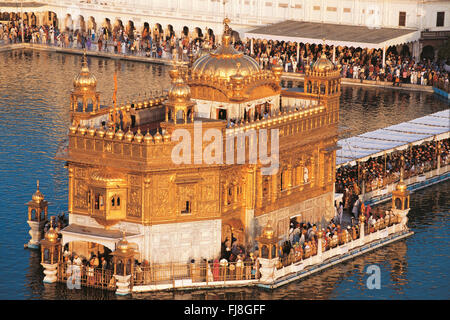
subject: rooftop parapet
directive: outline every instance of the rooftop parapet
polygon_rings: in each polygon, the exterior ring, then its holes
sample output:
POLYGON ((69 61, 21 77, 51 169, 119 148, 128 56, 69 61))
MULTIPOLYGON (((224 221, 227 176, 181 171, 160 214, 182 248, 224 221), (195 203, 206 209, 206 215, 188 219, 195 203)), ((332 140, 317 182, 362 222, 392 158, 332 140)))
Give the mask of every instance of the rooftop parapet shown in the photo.
MULTIPOLYGON (((67 154, 60 159, 75 160, 87 163, 104 164, 105 162, 117 160, 128 162, 127 167, 131 168, 134 164, 138 170, 142 164, 152 167, 166 167, 172 164, 171 157, 174 146, 178 144, 178 140, 172 141, 171 133, 167 130, 151 135, 148 131, 145 135, 139 128, 135 135, 130 129, 125 132, 121 130, 115 131, 111 128, 107 130, 103 128, 87 128, 82 125, 72 125, 69 130, 69 146, 67 154)), ((223 152, 226 153, 226 140, 231 138, 238 139, 239 134, 245 134, 254 129, 258 140, 259 129, 278 129, 280 138, 294 136, 310 130, 314 130, 333 123, 327 112, 324 105, 316 105, 297 110, 286 111, 277 115, 250 122, 237 124, 230 128, 225 128, 222 121, 203 123, 204 128, 221 128, 223 135, 223 152)), ((195 123, 202 119, 195 119, 194 123, 185 124, 183 128, 193 133, 195 123)), ((202 141, 203 151, 210 141, 202 141)), ((268 140, 270 140, 270 134, 268 134, 268 140)), ((190 149, 194 150, 193 144, 190 149)))

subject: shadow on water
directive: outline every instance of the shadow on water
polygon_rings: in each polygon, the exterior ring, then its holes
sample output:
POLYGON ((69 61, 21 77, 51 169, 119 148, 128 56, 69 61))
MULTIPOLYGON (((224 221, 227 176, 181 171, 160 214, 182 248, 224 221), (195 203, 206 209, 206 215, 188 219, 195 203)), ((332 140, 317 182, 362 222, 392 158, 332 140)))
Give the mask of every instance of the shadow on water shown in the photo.
MULTIPOLYGON (((80 71, 81 57, 63 54, 25 50, 0 53, 0 193, 5 201, 0 208, 0 299, 120 299, 112 292, 95 289, 68 290, 65 284, 43 284, 42 268, 39 263, 39 251, 23 250, 23 244, 29 240, 25 203, 29 201, 36 188, 35 180, 40 179, 40 189, 51 204, 49 208, 50 215, 67 210, 68 178, 64 163, 53 159, 59 145, 66 137, 69 125, 69 100, 73 77, 80 71)), ((325 270, 321 273, 279 288, 273 291, 267 291, 256 288, 147 293, 132 295, 136 299, 353 299, 427 298, 449 299, 448 265, 449 229, 448 213, 449 209, 449 181, 423 190, 413 194, 411 200, 410 227, 416 232, 414 236, 353 260, 325 270), (368 290, 365 285, 367 276, 365 270, 369 264, 379 264, 382 274, 382 290, 368 290)), ((438 99, 434 94, 345 86, 341 98, 340 125, 349 128, 353 135, 409 120, 448 108, 448 103, 438 99)), ((167 75, 167 67, 155 65, 94 58, 89 58, 89 67, 97 78, 102 104, 109 105, 114 92, 113 77, 115 70, 118 75, 118 102, 130 101, 168 87, 170 80, 167 75)))

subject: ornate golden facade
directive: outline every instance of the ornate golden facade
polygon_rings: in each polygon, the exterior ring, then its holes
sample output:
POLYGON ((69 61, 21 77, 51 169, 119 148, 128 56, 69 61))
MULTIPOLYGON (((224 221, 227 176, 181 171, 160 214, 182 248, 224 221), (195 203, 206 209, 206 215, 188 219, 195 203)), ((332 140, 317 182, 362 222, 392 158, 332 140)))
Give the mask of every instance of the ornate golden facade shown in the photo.
MULTIPOLYGON (((218 221, 219 234, 212 233, 220 242, 232 235, 244 243, 251 243, 267 220, 271 220, 278 236, 288 232, 288 218, 296 213, 303 215, 305 221, 318 222, 325 216, 329 219, 333 214, 335 156, 340 88, 339 69, 330 63, 307 72, 305 79, 305 92, 282 92, 280 86, 281 68, 275 67, 270 71, 264 71, 250 58, 235 51, 229 43, 229 28, 226 22, 222 46, 215 53, 201 57, 187 70, 173 68, 170 72, 173 84, 163 105, 153 99, 134 103, 135 109, 156 123, 157 131, 151 135, 143 123, 126 132, 98 127, 84 127, 83 120, 110 113, 111 110, 97 110, 73 113, 74 121, 69 132, 69 145, 67 153, 61 158, 67 161, 69 174, 69 212, 72 223, 89 225, 93 221, 104 229, 132 228, 138 240, 142 258, 158 261, 150 247, 162 243, 165 231, 156 239, 150 233, 169 228, 173 234, 172 224, 182 228, 210 221, 218 221), (263 164, 259 162, 253 164, 199 163, 192 152, 190 164, 173 164, 172 151, 178 142, 170 139, 175 129, 185 129, 194 137, 195 121, 202 121, 202 130, 216 129, 223 133, 222 155, 226 154, 226 139, 231 136, 234 141, 234 155, 239 150, 234 136, 254 130, 257 138, 260 129, 279 129, 279 171, 273 175, 261 175, 263 164), (251 118, 244 122, 241 116, 232 128, 227 120, 197 117, 197 99, 228 103, 230 112, 242 114, 231 110, 238 103, 275 95, 279 99, 289 98, 308 102, 306 107, 296 108, 286 104, 276 108, 267 101, 269 115, 255 119, 251 118)), ((82 100, 95 95, 95 86, 81 83, 84 88, 82 100)), ((216 256, 220 248, 215 243, 209 257, 216 256)), ((208 230, 199 229, 202 239, 208 239, 208 230)), ((250 155, 248 136, 245 149, 247 160, 250 155)), ((210 143, 202 140, 201 149, 203 153, 210 143)), ((130 106, 126 106, 124 119, 129 119, 130 106)), ((196 142, 192 138, 190 150, 194 150, 196 142)), ((197 234, 194 239, 185 239, 180 241, 197 241, 197 234)), ((72 98, 72 111, 77 106, 72 98)), ((179 233, 187 232, 180 228, 179 233)))

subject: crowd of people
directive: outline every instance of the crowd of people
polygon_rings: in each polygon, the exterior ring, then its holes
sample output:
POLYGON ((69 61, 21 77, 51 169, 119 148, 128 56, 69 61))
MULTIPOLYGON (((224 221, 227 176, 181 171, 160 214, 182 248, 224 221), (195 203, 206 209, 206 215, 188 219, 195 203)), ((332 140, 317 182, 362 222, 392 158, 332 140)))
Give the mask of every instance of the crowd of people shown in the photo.
MULTIPOLYGON (((419 145, 415 145, 402 151, 395 152, 374 158, 370 158, 365 162, 353 166, 347 165, 339 167, 336 171, 336 176, 335 189, 337 193, 344 193, 344 199, 350 198, 350 195, 358 195, 362 193, 362 182, 364 179, 365 192, 369 192, 385 186, 398 180, 400 175, 402 164, 401 158, 404 157, 404 178, 421 174, 436 168, 438 159, 437 141, 428 141, 419 145)), ((444 139, 439 142, 439 157, 441 166, 448 164, 449 160, 450 144, 450 139, 444 139)), ((352 202, 347 200, 346 204, 350 204, 352 202)))
MULTIPOLYGON (((190 53, 196 56, 205 51, 214 50, 218 44, 214 35, 206 31, 205 36, 189 37, 188 33, 176 36, 174 32, 161 33, 145 27, 141 32, 134 28, 115 27, 111 30, 104 27, 84 31, 60 30, 56 27, 50 26, 32 26, 24 25, 24 42, 47 44, 62 47, 112 52, 120 54, 138 55, 155 58, 170 59, 174 57, 187 61, 190 53)), ((355 79, 385 81, 398 85, 405 83, 440 86, 448 87, 449 73, 445 68, 445 61, 437 62, 426 58, 416 61, 412 58, 408 50, 398 53, 393 46, 387 52, 384 67, 382 49, 375 49, 344 47, 338 46, 335 51, 335 63, 342 66, 341 77, 355 79)), ((278 64, 284 67, 285 72, 293 72, 304 73, 306 65, 312 66, 322 53, 323 49, 322 45, 300 43, 297 52, 297 44, 292 42, 266 40, 256 39, 255 41, 235 39, 234 44, 235 48, 256 59, 262 68, 269 69, 271 65, 278 64)), ((21 42, 22 28, 16 20, 4 25, 0 25, 0 38, 5 43, 14 43, 21 42)), ((332 47, 326 46, 327 57, 332 60, 332 47)))
MULTIPOLYGON (((397 216, 395 216, 391 210, 383 212, 378 206, 374 211, 369 205, 365 206, 363 202, 359 201, 358 198, 350 206, 353 210, 344 209, 342 201, 336 207, 336 213, 334 217, 324 228, 322 238, 322 250, 326 251, 359 238, 361 233, 360 226, 360 217, 364 214, 365 220, 365 234, 372 233, 399 222, 397 216)), ((289 237, 279 249, 279 256, 280 258, 278 268, 312 257, 318 253, 318 228, 316 224, 298 222, 296 218, 292 218, 290 224, 289 237)))

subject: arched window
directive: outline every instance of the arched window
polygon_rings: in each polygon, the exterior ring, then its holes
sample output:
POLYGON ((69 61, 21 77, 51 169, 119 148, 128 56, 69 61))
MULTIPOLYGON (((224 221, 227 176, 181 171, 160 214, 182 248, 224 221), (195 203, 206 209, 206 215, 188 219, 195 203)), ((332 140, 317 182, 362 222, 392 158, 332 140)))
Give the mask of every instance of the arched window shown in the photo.
POLYGON ((104 207, 104 199, 102 195, 100 195, 99 198, 99 208, 102 210, 104 207))
POLYGON ((401 209, 402 203, 401 199, 400 198, 396 198, 395 201, 395 205, 396 209, 401 209))
POLYGON ((98 210, 100 208, 99 201, 100 196, 101 195, 97 194, 95 196, 95 203, 94 208, 98 210))
POLYGON ((111 199, 111 205, 112 209, 116 209, 120 208, 120 197, 118 195, 114 195, 111 199))
POLYGON ((284 189, 284 184, 283 184, 285 172, 282 172, 280 175, 280 190, 283 191, 284 189))

